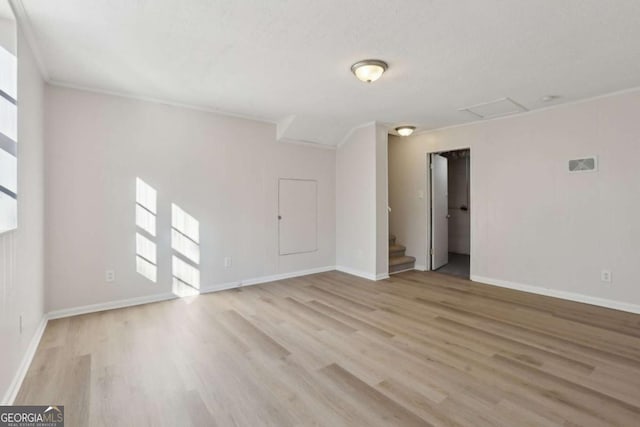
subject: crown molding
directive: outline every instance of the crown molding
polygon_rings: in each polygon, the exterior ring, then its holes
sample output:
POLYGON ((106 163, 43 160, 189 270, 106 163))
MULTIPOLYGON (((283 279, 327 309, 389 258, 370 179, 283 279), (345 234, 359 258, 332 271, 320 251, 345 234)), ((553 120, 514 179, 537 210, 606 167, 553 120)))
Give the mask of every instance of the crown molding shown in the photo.
POLYGON ((636 92, 640 92, 640 86, 629 88, 589 97, 565 102, 526 111, 518 113, 501 116, 488 119, 479 119, 464 123, 455 124, 446 126, 418 131, 414 132, 411 136, 404 138, 409 138, 436 133, 442 131, 488 123, 501 120, 505 120, 537 114, 552 110, 560 109, 604 99, 636 92))
POLYGON ((173 101, 152 97, 126 93, 110 90, 106 90, 93 87, 74 84, 51 79, 46 82, 52 86, 110 96, 165 105, 174 107, 187 109, 214 114, 226 117, 264 123, 277 125, 277 121, 265 118, 252 116, 205 107, 192 104, 181 103, 173 101))
POLYGON ((30 19, 22 1, 23 0, 9 0, 10 7, 11 7, 16 18, 18 29, 20 31, 24 34, 26 41, 30 48, 35 59, 39 71, 43 79, 48 83, 50 79, 50 75, 44 61, 42 53, 37 42, 37 38, 30 19))
POLYGON ((338 147, 334 145, 325 144, 314 142, 301 140, 297 140, 285 138, 280 138, 282 139, 278 139, 278 142, 283 143, 303 146, 305 147, 321 149, 326 150, 330 150, 335 151, 338 147))

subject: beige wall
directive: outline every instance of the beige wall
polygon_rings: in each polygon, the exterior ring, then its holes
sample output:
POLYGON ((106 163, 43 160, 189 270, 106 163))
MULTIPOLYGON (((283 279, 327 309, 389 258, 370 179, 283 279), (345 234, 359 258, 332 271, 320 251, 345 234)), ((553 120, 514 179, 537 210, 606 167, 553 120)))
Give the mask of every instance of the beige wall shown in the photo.
POLYGON ((376 279, 388 277, 389 250, 389 233, 388 190, 388 132, 386 127, 378 124, 376 127, 376 171, 375 175, 376 189, 376 200, 375 204, 376 224, 376 279))
POLYGON ((387 165, 387 133, 384 128, 374 123, 354 129, 337 151, 336 166, 336 264, 340 270, 374 280, 386 277, 388 273, 387 165))
POLYGON ((336 164, 336 264, 339 269, 370 278, 374 278, 376 269, 376 190, 375 183, 376 153, 375 149, 376 137, 376 129, 375 124, 371 124, 354 130, 337 151, 336 164))
POLYGON ((43 214, 44 197, 43 190, 43 103, 44 83, 39 73, 32 53, 21 32, 18 36, 18 87, 19 105, 18 128, 18 192, 19 196, 18 213, 18 229, 0 235, 0 395, 1 403, 7 403, 10 396, 7 393, 30 343, 42 320, 44 312, 43 262, 44 257, 43 250, 44 245, 43 214), (19 332, 19 319, 22 315, 23 331, 19 332))
POLYGON ((200 269, 202 286, 210 288, 229 283, 335 265, 335 151, 276 142, 274 125, 141 101, 56 87, 47 87, 47 193, 46 218, 49 231, 47 246, 47 308, 53 310, 171 292, 170 205, 174 202, 200 221, 201 253, 200 269), (314 253, 278 256, 278 181, 280 177, 318 180, 318 250, 314 253), (134 205, 136 176, 158 190, 158 283, 153 283, 136 273, 134 205), (105 269, 115 269, 116 283, 105 283, 105 269), (224 257, 232 257, 232 268, 224 268, 224 257))
POLYGON ((640 170, 637 163, 640 158, 640 90, 518 116, 441 130, 400 140, 392 138, 391 197, 394 214, 392 228, 408 248, 407 253, 418 257, 418 264, 426 265, 427 231, 426 220, 427 198, 418 199, 418 191, 427 193, 426 152, 471 147, 471 275, 478 280, 488 280, 506 285, 521 285, 560 296, 586 296, 582 300, 598 303, 614 302, 616 307, 637 310, 640 303, 638 249, 640 238, 640 170), (600 170, 595 173, 568 174, 567 160, 591 155, 599 156, 600 170), (610 269, 613 274, 613 282, 607 285, 600 280, 600 269, 610 269))

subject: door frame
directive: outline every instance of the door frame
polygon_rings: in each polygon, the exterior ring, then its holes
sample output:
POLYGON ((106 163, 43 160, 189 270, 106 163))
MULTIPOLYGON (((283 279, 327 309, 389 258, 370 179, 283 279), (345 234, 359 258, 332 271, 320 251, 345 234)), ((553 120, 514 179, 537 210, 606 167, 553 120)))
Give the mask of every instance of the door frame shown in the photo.
MULTIPOLYGON (((432 162, 432 155, 445 153, 453 151, 465 150, 469 150, 469 204, 470 226, 470 263, 474 256, 475 229, 474 214, 473 189, 472 183, 474 159, 472 147, 468 146, 462 146, 448 149, 427 150, 426 154, 426 188, 424 200, 425 200, 425 224, 426 234, 425 257, 425 267, 426 271, 432 271, 432 258, 431 254, 432 244, 432 235, 431 231, 432 225, 432 170, 431 166, 432 162)), ((470 270, 470 276, 473 274, 470 270)))
POLYGON ((316 179, 293 178, 279 177, 278 180, 278 194, 276 211, 277 209, 277 223, 278 257, 318 252, 318 248, 319 244, 318 240, 319 236, 319 226, 318 222, 319 218, 318 210, 319 208, 318 180, 316 179), (281 186, 281 181, 294 181, 311 182, 315 183, 316 195, 315 224, 316 222, 316 247, 314 250, 286 253, 281 253, 280 240, 282 212, 280 212, 281 186))

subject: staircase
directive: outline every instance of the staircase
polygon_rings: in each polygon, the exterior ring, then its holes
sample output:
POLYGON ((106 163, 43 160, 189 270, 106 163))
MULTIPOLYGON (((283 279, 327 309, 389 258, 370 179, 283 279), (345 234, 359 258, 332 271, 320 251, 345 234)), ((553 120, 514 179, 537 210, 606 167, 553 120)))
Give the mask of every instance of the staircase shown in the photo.
POLYGON ((405 252, 406 248, 402 245, 396 244, 396 237, 393 235, 389 235, 389 274, 391 274, 403 271, 410 270, 414 269, 415 265, 415 257, 407 256, 406 257, 405 252))

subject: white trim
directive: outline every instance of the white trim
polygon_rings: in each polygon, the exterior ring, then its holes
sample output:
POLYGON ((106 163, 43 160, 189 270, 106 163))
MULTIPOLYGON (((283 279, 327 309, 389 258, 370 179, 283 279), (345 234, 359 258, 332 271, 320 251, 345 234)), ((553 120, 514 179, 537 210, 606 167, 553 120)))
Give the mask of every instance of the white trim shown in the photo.
POLYGON ((8 0, 16 19, 19 29, 25 37, 27 43, 34 57, 37 67, 39 70, 42 78, 47 82, 49 81, 49 74, 47 69, 37 42, 33 26, 22 0, 8 0))
POLYGON ((117 91, 107 90, 58 81, 51 79, 46 79, 47 83, 53 86, 80 91, 118 97, 133 100, 159 104, 174 107, 187 109, 214 114, 225 117, 246 120, 263 123, 277 125, 277 121, 264 118, 256 117, 245 115, 239 113, 229 112, 192 104, 188 104, 141 95, 123 93, 117 91))
POLYGON ((334 266, 324 266, 326 267, 312 268, 314 269, 301 270, 292 272, 254 278, 241 281, 241 286, 248 286, 281 280, 291 278, 303 276, 335 270, 337 268, 334 266))
POLYGON ((164 293, 127 299, 95 304, 88 305, 64 309, 53 311, 48 313, 48 319, 55 319, 91 313, 114 309, 121 308, 162 301, 177 298, 173 293, 164 293))
POLYGON ((426 265, 415 264, 415 268, 414 269, 418 271, 427 271, 427 269, 426 265))
MULTIPOLYGON (((463 145, 457 148, 452 148, 443 150, 431 149, 427 149, 426 154, 426 187, 424 193, 429 195, 425 199, 426 232, 425 259, 424 271, 432 271, 432 237, 431 233, 432 229, 432 222, 431 211, 433 187, 431 177, 432 154, 444 153, 461 150, 469 150, 469 208, 471 209, 474 205, 474 192, 472 184, 471 186, 472 181, 474 166, 473 167, 474 158, 472 145, 468 145, 463 145)), ((470 241, 470 259, 474 258, 475 238, 475 225, 474 216, 476 211, 472 209, 470 215, 469 239, 470 241)))
POLYGON ((334 268, 338 271, 345 273, 363 278, 374 281, 376 280, 376 276, 373 274, 348 267, 342 266, 337 266, 334 268))
POLYGON ((640 314, 640 305, 617 301, 570 292, 523 284, 503 280, 484 277, 471 274, 470 279, 474 281, 497 286, 526 292, 536 294, 553 297, 576 302, 589 304, 608 308, 633 313, 640 314))
POLYGON ((335 270, 348 274, 359 277, 369 280, 374 281, 378 281, 388 279, 390 278, 389 273, 385 273, 373 274, 359 270, 348 267, 342 266, 335 266, 335 270))
MULTIPOLYGON (((47 314, 48 319, 55 319, 96 312, 139 305, 144 304, 163 301, 178 298, 174 293, 165 293, 108 302, 82 306, 53 311, 47 314)), ((201 294, 269 282, 335 270, 335 265, 316 268, 254 278, 244 280, 211 285, 201 287, 200 292, 201 294)))
POLYGON ((33 359, 42 337, 48 321, 46 313, 42 318, 35 332, 31 339, 16 373, 11 383, 2 400, 1 404, 6 405, 12 405, 15 400, 33 359))
POLYGON ((235 281, 233 282, 229 282, 220 284, 205 286, 201 286, 199 293, 203 294, 221 291, 231 289, 237 288, 242 286, 242 283, 239 281, 235 281))
POLYGON ((286 138, 281 138, 276 141, 283 143, 303 146, 307 147, 334 151, 337 150, 337 146, 315 142, 302 140, 297 140, 286 138))
POLYGON ((426 135, 442 131, 481 124, 498 120, 506 120, 538 113, 551 110, 577 105, 611 97, 633 93, 640 90, 640 87, 634 87, 581 99, 572 100, 562 103, 556 103, 552 105, 544 107, 532 109, 524 112, 491 118, 474 120, 469 122, 456 124, 429 129, 426 129, 414 132, 411 136, 404 138, 412 138, 418 136, 426 135))
POLYGON ((355 131, 373 125, 377 125, 377 121, 370 121, 354 127, 347 133, 337 145, 337 149, 343 146, 355 131))
MULTIPOLYGON (((49 320, 127 307, 170 300, 178 297, 172 293, 166 293, 120 300, 111 302, 88 305, 53 311, 43 315, 42 319, 28 346, 21 363, 11 383, 0 404, 12 405, 27 373, 49 320)), ((269 282, 335 270, 335 265, 260 277, 246 280, 225 283, 202 288, 200 293, 206 293, 269 282)))
POLYGON ((297 277, 336 270, 336 266, 327 266, 316 268, 296 271, 292 272, 260 277, 237 281, 201 287, 200 292, 201 294, 215 292, 219 291, 260 284, 297 277))
POLYGON ((276 138, 277 140, 281 140, 284 136, 284 134, 286 131, 291 125, 295 119, 297 115, 289 115, 278 121, 276 127, 276 138))

